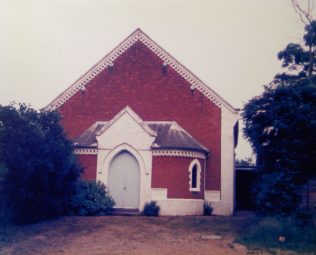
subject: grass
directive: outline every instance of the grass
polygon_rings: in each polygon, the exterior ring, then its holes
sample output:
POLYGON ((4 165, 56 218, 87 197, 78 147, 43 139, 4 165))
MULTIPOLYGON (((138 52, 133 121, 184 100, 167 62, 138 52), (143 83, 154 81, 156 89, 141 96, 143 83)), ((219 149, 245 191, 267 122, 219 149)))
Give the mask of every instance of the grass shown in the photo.
POLYGON ((239 242, 251 249, 272 249, 289 250, 297 252, 311 252, 312 254, 316 254, 316 238, 315 215, 309 220, 304 220, 293 217, 271 217, 257 218, 257 220, 251 224, 249 224, 243 233, 237 240, 239 242))

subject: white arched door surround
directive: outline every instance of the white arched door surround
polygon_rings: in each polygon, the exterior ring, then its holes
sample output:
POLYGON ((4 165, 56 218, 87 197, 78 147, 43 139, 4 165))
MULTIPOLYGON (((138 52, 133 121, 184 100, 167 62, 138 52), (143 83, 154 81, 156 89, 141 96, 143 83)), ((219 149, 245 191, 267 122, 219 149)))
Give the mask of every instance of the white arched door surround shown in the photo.
MULTIPOLYGON (((111 184, 109 183, 110 179, 110 168, 112 167, 112 163, 116 164, 115 162, 118 156, 123 153, 128 153, 135 160, 134 169, 136 163, 138 164, 139 180, 139 200, 137 208, 142 211, 145 200, 144 195, 144 191, 146 187, 144 179, 147 172, 145 166, 143 158, 137 150, 131 146, 127 144, 121 144, 113 149, 107 153, 102 161, 100 169, 101 171, 98 176, 98 180, 105 184, 110 191, 111 184)), ((129 156, 130 161, 128 162, 133 162, 129 156)), ((114 165, 114 169, 118 166, 114 165)), ((117 207, 121 206, 118 203, 117 207)))

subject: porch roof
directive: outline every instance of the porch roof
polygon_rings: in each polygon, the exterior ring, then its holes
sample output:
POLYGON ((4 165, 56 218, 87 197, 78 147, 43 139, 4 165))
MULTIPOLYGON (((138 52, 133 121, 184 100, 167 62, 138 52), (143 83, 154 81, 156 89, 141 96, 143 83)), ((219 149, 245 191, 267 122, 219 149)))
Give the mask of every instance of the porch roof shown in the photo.
MULTIPOLYGON (((151 147, 152 150, 159 150, 163 149, 178 150, 195 151, 202 152, 207 154, 210 151, 205 147, 184 129, 175 122, 173 121, 144 121, 157 135, 154 142, 151 147)), ((100 134, 100 131, 104 129, 108 122, 104 121, 97 121, 76 138, 74 140, 74 144, 76 148, 98 148, 96 136, 100 134)))

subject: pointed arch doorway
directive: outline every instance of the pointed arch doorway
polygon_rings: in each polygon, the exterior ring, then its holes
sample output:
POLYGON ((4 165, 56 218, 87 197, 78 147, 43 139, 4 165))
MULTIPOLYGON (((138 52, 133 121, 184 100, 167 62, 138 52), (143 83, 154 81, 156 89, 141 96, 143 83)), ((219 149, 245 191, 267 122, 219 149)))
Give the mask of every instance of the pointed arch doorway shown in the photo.
POLYGON ((140 184, 140 170, 139 165, 136 158, 130 153, 125 150, 117 154, 113 159, 111 163, 109 168, 108 181, 108 186, 109 192, 115 202, 115 207, 120 208, 139 208, 140 184))

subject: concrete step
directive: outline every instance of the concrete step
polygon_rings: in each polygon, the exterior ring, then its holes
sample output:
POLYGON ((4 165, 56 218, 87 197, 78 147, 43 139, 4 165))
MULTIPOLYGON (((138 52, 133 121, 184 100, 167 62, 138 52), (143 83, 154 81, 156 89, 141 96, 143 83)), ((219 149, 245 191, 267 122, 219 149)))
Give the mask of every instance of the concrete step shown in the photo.
POLYGON ((114 208, 111 213, 111 215, 116 216, 140 216, 140 213, 138 209, 132 209, 118 208, 114 208))

